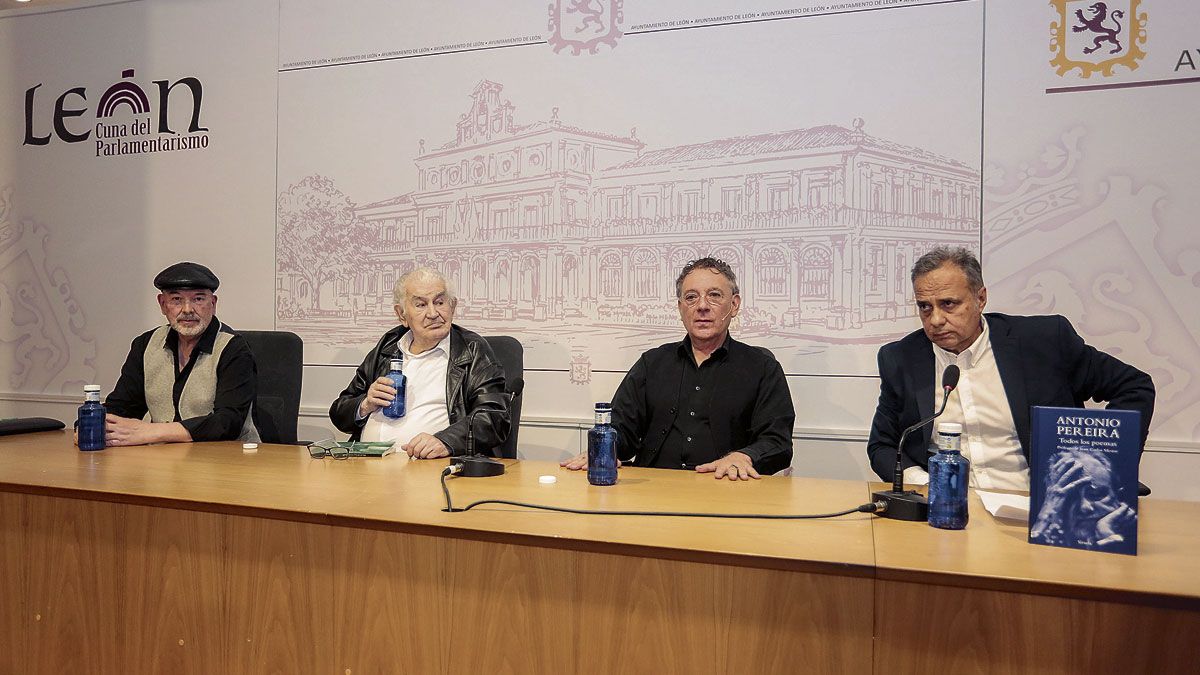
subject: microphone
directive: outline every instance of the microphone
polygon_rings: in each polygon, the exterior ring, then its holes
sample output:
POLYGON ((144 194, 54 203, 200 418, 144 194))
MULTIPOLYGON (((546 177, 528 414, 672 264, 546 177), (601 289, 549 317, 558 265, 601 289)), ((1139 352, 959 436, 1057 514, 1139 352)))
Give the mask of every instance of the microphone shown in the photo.
MULTIPOLYGON (((465 477, 488 477, 502 475, 505 471, 505 465, 495 459, 477 454, 473 430, 475 417, 479 414, 492 414, 501 413, 507 411, 481 408, 477 408, 468 415, 467 455, 451 459, 449 463, 453 474, 465 477)), ((510 402, 523 392, 524 380, 519 377, 513 380, 511 384, 511 391, 506 392, 510 402)))
POLYGON ((885 503, 885 507, 876 514, 889 518, 910 521, 921 521, 928 519, 928 502, 925 496, 916 491, 905 491, 903 481, 902 453, 907 434, 922 428, 944 413, 950 393, 957 387, 961 371, 957 365, 951 364, 943 372, 942 379, 943 399, 937 413, 905 429, 898 442, 892 489, 888 491, 873 492, 873 501, 885 503))
POLYGON ((524 381, 521 377, 514 378, 508 391, 510 402, 520 395, 523 391, 524 381))

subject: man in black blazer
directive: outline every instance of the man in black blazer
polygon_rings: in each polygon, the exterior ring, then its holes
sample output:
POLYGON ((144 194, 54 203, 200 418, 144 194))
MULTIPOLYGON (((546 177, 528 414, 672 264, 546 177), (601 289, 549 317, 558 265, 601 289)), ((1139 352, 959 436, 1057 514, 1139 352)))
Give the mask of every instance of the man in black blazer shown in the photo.
MULTIPOLYGON (((963 423, 969 446, 963 449, 972 459, 972 483, 979 487, 1029 489, 1030 405, 1080 407, 1089 399, 1108 403, 1107 407, 1141 412, 1141 440, 1144 445, 1152 416, 1155 390, 1149 375, 1086 344, 1063 316, 1014 316, 983 312, 987 297, 978 260, 966 249, 937 248, 918 259, 912 271, 912 281, 923 329, 879 349, 880 395, 866 449, 873 469, 885 481, 893 481, 897 444, 903 429, 933 414, 942 397, 937 383, 945 366, 953 362, 963 370, 959 386, 951 396, 941 420, 963 423)), ((925 483, 932 424, 906 437, 902 463, 905 481, 925 483)))

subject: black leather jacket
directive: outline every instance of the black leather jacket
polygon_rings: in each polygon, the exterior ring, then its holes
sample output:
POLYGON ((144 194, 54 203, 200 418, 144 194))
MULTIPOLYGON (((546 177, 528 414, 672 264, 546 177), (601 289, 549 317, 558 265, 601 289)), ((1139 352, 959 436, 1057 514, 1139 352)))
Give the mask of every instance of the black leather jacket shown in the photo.
MULTIPOLYGON (((450 351, 446 382, 446 396, 450 426, 432 434, 448 447, 453 455, 465 454, 467 450, 468 412, 482 408, 503 411, 495 414, 481 413, 474 418, 474 446, 482 454, 489 454, 507 439, 510 423, 505 388, 504 372, 487 342, 480 335, 452 324, 450 336, 450 351)), ((408 329, 401 325, 386 332, 360 365, 352 381, 331 406, 329 416, 336 428, 351 435, 351 440, 358 440, 366 420, 356 421, 357 411, 371 383, 388 373, 390 360, 399 353, 398 341, 408 329)))

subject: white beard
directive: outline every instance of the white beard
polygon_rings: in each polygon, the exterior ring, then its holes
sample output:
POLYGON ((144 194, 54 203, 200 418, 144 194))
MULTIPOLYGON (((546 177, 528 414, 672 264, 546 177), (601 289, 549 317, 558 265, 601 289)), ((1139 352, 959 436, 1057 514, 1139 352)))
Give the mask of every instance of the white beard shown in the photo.
POLYGON ((208 328, 208 322, 203 323, 193 327, 186 326, 182 324, 177 319, 169 322, 173 330, 174 330, 180 335, 186 337, 193 337, 201 334, 208 328))

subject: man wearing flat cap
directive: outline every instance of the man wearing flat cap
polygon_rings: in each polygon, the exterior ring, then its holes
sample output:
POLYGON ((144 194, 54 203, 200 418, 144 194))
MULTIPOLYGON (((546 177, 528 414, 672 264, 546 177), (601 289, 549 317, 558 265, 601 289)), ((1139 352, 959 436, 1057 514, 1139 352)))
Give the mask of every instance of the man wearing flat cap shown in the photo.
POLYGON ((107 399, 106 440, 108 446, 142 445, 151 443, 232 440, 259 440, 251 418, 251 409, 256 393, 256 365, 246 341, 215 317, 219 280, 205 265, 183 261, 167 268, 154 277, 154 285, 161 291, 156 299, 168 323, 134 338, 118 382, 107 399))

